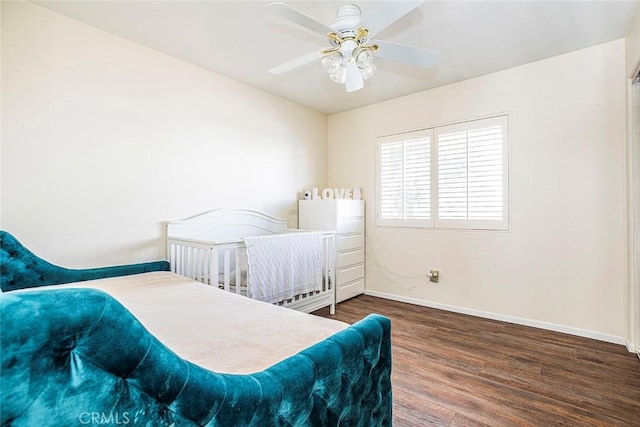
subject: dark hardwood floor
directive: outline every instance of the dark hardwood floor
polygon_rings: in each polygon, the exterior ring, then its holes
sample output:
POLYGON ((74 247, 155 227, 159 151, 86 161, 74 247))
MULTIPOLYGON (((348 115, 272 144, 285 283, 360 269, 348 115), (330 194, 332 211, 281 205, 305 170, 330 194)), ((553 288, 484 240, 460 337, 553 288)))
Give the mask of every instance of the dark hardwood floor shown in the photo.
POLYGON ((388 316, 392 321, 394 426, 640 426, 640 360, 622 346, 570 335, 465 315, 362 295, 339 304, 335 315, 331 316, 326 308, 313 314, 352 323, 373 312, 388 316))

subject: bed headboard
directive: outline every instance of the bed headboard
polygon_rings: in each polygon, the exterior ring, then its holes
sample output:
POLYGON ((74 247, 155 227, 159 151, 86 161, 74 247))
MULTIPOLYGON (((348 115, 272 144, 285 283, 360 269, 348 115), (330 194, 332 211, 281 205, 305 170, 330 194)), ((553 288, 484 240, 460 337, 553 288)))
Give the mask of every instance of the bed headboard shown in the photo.
POLYGON ((250 236, 266 235, 283 233, 287 227, 287 219, 277 218, 259 211, 244 209, 216 209, 183 220, 167 221, 167 236, 212 241, 237 240, 250 236))
POLYGON ((155 271, 169 271, 170 267, 168 261, 157 261, 117 266, 82 269, 70 269, 52 264, 36 255, 24 246, 12 235, 0 229, 0 289, 4 292, 20 289, 82 281, 150 272, 155 271))

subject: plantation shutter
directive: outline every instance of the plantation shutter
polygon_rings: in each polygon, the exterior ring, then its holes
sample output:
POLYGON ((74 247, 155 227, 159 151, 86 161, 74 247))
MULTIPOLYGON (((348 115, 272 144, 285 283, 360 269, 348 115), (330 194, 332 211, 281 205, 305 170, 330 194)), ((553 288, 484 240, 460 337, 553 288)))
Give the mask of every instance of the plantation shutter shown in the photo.
POLYGON ((403 219, 402 193, 403 189, 403 141, 399 142, 393 142, 380 145, 380 175, 381 179, 380 192, 380 217, 386 219, 403 219))
POLYGON ((505 229, 507 225, 507 144, 507 116, 496 117, 436 128, 435 135, 437 154, 438 215, 437 226, 459 228, 505 229))
POLYGON ((509 226, 508 114, 377 138, 377 168, 376 207, 377 225, 384 226, 508 230, 509 226))
POLYGON ((425 138, 407 141, 404 144, 404 219, 411 219, 422 220, 430 218, 430 207, 431 202, 430 187, 431 176, 430 172, 431 164, 431 149, 430 138, 425 138))
POLYGON ((414 132, 410 133, 378 138, 378 224, 385 226, 389 225, 402 226, 431 226, 431 132, 414 132))

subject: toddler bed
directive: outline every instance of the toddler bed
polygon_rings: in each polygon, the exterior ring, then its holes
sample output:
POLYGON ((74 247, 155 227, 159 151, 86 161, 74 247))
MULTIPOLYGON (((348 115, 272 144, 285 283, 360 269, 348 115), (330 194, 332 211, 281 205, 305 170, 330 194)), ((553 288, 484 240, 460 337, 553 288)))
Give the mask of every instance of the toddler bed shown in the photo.
POLYGON ((376 426, 391 425, 391 367, 390 322, 382 316, 372 315, 355 324, 349 325, 238 296, 150 265, 153 272, 50 286, 45 282, 21 281, 22 277, 45 277, 49 268, 58 268, 36 257, 4 232, 0 232, 1 337, 0 424, 13 426, 103 424, 206 426, 284 426, 337 425, 376 426))
POLYGON ((330 305, 331 314, 335 313, 335 233, 288 229, 286 219, 280 219, 258 211, 243 209, 217 209, 184 220, 167 222, 167 255, 173 272, 221 289, 259 300, 306 312, 311 312, 330 305))

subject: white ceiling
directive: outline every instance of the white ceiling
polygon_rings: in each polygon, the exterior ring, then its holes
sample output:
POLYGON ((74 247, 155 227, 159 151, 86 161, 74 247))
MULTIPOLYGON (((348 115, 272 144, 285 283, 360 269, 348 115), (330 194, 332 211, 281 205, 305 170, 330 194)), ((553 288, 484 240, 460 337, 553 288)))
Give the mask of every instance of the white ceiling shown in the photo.
MULTIPOLYGON (((286 21, 270 12, 266 1, 77 1, 49 1, 35 1, 39 5, 146 46, 328 114, 338 112, 463 80, 624 37, 639 6, 640 1, 530 1, 509 0, 491 1, 427 1, 376 36, 377 38, 441 51, 439 64, 429 70, 377 58, 378 71, 359 92, 346 93, 344 87, 331 81, 319 63, 312 63, 282 75, 270 75, 267 70, 300 55, 326 47, 326 39, 286 21)), ((338 7, 349 2, 327 1, 292 1, 286 3, 325 23, 331 24, 338 7)), ((380 2, 358 1, 364 16, 380 2)))

